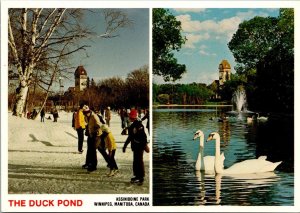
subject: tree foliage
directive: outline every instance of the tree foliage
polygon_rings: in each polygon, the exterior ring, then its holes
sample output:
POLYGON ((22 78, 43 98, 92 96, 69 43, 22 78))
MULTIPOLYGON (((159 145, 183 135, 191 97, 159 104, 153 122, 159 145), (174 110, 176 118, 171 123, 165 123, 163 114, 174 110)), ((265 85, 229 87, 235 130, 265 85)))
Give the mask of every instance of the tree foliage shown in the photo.
POLYGON ((130 72, 125 80, 119 77, 114 77, 101 80, 96 83, 95 86, 91 86, 85 90, 78 100, 78 102, 85 102, 91 106, 97 109, 103 108, 107 106, 111 106, 113 108, 127 107, 128 108, 132 106, 149 108, 149 70, 148 66, 144 66, 131 72, 130 72))
POLYGON ((182 105, 191 104, 202 104, 209 100, 212 95, 213 95, 213 91, 208 88, 203 84, 192 83, 190 84, 163 84, 159 85, 154 83, 153 87, 156 90, 153 90, 153 97, 155 97, 154 102, 162 104, 184 104, 182 105))
POLYGON ((224 89, 223 93, 227 94, 231 93, 233 88, 239 84, 243 84, 246 89, 249 102, 249 106, 253 109, 264 111, 271 111, 293 113, 294 99, 294 9, 280 9, 280 13, 278 17, 256 17, 248 21, 245 21, 239 25, 239 28, 228 45, 238 63, 237 70, 237 75, 224 85, 224 89))
POLYGON ((273 17, 268 17, 266 18, 257 16, 250 20, 242 22, 239 26, 238 30, 233 36, 231 40, 228 44, 228 46, 232 53, 238 65, 236 69, 239 72, 246 72, 251 69, 255 68, 257 63, 263 58, 274 45, 277 41, 278 35, 279 33, 276 26, 278 22, 278 19, 273 17))
POLYGON ((149 103, 149 68, 148 66, 144 66, 139 69, 135 70, 128 74, 128 75, 125 82, 126 83, 126 87, 128 102, 132 104, 132 105, 139 106, 148 107, 149 103))
POLYGON ((175 81, 181 78, 182 74, 186 72, 186 67, 182 64, 178 64, 177 60, 174 56, 174 51, 179 51, 181 47, 185 42, 186 38, 181 35, 181 22, 176 19, 167 9, 157 8, 153 10, 152 42, 153 46, 153 74, 157 75, 162 76, 165 81, 175 81))

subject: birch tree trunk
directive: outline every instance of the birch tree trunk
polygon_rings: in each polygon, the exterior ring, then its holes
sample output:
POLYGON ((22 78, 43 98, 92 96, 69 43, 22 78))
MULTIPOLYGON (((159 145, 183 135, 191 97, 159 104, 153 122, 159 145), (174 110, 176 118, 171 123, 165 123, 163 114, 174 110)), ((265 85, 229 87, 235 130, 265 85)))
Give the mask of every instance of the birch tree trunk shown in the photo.
MULTIPOLYGON (((57 72, 60 76, 63 69, 64 70, 70 56, 77 52, 84 50, 89 46, 83 44, 81 45, 79 41, 84 38, 90 38, 94 33, 84 25, 81 19, 84 13, 82 9, 50 8, 9 8, 8 26, 9 63, 16 68, 19 78, 19 86, 16 90, 16 100, 13 109, 13 115, 18 116, 22 116, 25 109, 26 99, 32 82, 34 77, 33 72, 41 65, 40 69, 49 76, 47 85, 49 85, 46 97, 47 98, 53 81, 53 77, 57 72)), ((111 9, 104 9, 105 21, 107 25, 103 34, 94 36, 97 38, 112 38, 117 36, 117 29, 129 26, 131 22, 124 13, 111 9)), ((46 82, 45 79, 40 80, 46 82)))
MULTIPOLYGON (((20 116, 20 117, 22 116, 25 109, 24 109, 28 92, 28 88, 29 88, 27 84, 26 83, 23 87, 21 82, 18 88, 17 87, 16 98, 16 102, 13 111, 13 115, 20 116)), ((26 116, 26 114, 23 115, 26 116)))

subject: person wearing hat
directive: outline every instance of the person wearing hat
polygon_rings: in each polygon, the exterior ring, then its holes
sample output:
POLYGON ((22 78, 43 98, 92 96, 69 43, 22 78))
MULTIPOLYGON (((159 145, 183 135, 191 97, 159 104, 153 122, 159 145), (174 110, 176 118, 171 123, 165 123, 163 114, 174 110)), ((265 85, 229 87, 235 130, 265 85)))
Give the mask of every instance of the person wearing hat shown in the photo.
POLYGON ((77 132, 78 138, 78 152, 81 153, 83 152, 83 147, 84 135, 84 131, 86 126, 85 117, 83 113, 83 108, 84 104, 80 104, 79 108, 78 109, 73 115, 72 125, 77 132))
MULTIPOLYGON (((107 125, 102 125, 101 128, 102 133, 101 138, 103 137, 104 144, 99 146, 98 150, 101 152, 99 149, 100 147, 104 148, 105 153, 108 157, 110 172, 108 175, 108 176, 112 176, 116 174, 118 172, 118 168, 117 164, 115 160, 115 155, 117 146, 115 140, 111 131, 107 125), (108 156, 105 150, 106 148, 108 151, 108 156)), ((102 152, 101 154, 103 155, 102 152)))
POLYGON ((97 168, 97 156, 96 149, 98 146, 100 142, 100 137, 102 133, 101 128, 100 130, 101 125, 100 120, 96 113, 89 109, 90 108, 87 105, 83 106, 83 113, 86 117, 87 122, 86 135, 88 136, 87 141, 87 147, 86 162, 82 167, 86 169, 90 172, 95 171, 97 168))
POLYGON ((129 118, 132 122, 128 129, 128 136, 125 142, 123 148, 123 152, 125 153, 126 152, 126 148, 129 143, 131 143, 131 148, 133 152, 133 170, 134 176, 135 177, 131 178, 131 183, 136 183, 140 185, 143 183, 145 174, 144 168, 143 155, 145 148, 147 144, 147 137, 145 132, 144 127, 141 121, 137 120, 138 115, 136 110, 132 109, 129 114, 129 118))
POLYGON ((105 111, 105 121, 108 126, 109 128, 110 126, 111 114, 110 107, 108 106, 105 111))

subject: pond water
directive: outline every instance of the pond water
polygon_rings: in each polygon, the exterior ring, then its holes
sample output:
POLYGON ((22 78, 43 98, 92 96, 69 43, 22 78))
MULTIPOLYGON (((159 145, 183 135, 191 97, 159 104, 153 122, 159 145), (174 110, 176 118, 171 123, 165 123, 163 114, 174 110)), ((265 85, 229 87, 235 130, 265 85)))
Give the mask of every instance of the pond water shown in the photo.
MULTIPOLYGON (((200 108, 159 108, 153 109, 153 206, 205 205, 256 206, 294 206, 294 133, 293 116, 271 115, 267 122, 257 122, 247 123, 246 118, 231 116, 223 122, 216 119, 231 109, 224 107, 205 107, 200 108), (199 139, 193 141, 193 135, 199 128, 203 131, 206 139, 209 133, 215 131, 221 135, 221 150, 225 155, 224 167, 227 168, 237 162, 248 159, 253 159, 265 154, 271 162, 283 161, 274 172, 231 176, 219 175, 207 175, 194 169, 195 164, 199 150, 199 139)), ((205 143, 204 155, 215 155, 215 142, 205 143)))

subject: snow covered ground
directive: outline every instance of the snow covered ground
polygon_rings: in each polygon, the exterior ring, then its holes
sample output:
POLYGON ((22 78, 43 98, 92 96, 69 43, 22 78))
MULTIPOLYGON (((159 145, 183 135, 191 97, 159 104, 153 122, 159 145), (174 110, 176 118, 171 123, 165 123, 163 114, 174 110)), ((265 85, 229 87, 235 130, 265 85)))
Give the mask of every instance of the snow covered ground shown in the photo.
MULTIPOLYGON (((9 112, 8 119, 8 193, 11 194, 149 194, 149 153, 144 153, 144 159, 146 175, 144 184, 141 186, 129 183, 132 176, 132 152, 129 145, 126 150, 126 154, 122 152, 122 148, 127 136, 121 135, 121 124, 120 117, 115 113, 113 113, 111 123, 111 129, 117 142, 116 161, 119 167, 120 172, 111 178, 106 175, 109 171, 104 160, 99 152, 97 153, 98 161, 98 166, 96 171, 89 173, 80 167, 85 163, 86 151, 86 136, 84 143, 84 150, 83 154, 78 154, 77 149, 77 133, 71 126, 72 113, 67 113, 61 110, 57 123, 52 120, 45 119, 44 123, 40 122, 39 116, 36 120, 30 120, 13 116, 9 112)), ((50 114, 46 114, 46 119, 50 114)))

